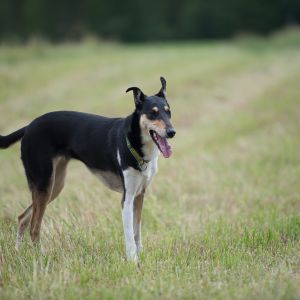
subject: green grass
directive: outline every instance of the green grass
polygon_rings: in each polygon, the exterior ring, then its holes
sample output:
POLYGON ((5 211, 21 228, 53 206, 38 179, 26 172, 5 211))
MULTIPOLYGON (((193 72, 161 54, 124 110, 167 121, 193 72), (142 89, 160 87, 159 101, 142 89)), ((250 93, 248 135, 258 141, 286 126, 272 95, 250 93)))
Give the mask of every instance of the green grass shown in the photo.
POLYGON ((5 134, 26 124, 39 115, 52 110, 71 109, 113 116, 128 115, 133 109, 132 95, 125 95, 126 88, 137 84, 149 95, 159 89, 159 76, 164 75, 168 82, 168 94, 177 135, 173 142, 173 156, 166 160, 160 157, 159 172, 147 193, 143 214, 143 232, 144 248, 138 268, 126 262, 121 217, 120 195, 108 190, 90 174, 82 164, 74 161, 70 165, 65 189, 59 198, 48 207, 42 229, 43 253, 31 246, 28 235, 19 254, 14 249, 17 216, 31 201, 20 159, 19 144, 0 152, 0 299, 255 299, 300 299, 300 32, 296 30, 274 35, 268 39, 246 38, 226 42, 134 45, 107 44, 91 41, 77 45, 69 44, 55 46, 39 43, 26 46, 0 46, 0 133, 5 134))

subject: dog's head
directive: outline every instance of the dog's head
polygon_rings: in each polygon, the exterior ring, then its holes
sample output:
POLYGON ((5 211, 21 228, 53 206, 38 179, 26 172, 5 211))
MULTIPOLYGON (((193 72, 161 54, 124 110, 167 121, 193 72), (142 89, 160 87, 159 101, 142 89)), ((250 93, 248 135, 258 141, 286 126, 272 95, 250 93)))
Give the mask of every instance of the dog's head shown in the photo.
POLYGON ((137 87, 132 87, 128 88, 126 92, 133 91, 134 99, 136 108, 136 112, 139 114, 141 131, 143 135, 151 137, 154 142, 165 158, 170 157, 172 153, 171 148, 167 140, 168 138, 172 138, 175 136, 176 132, 174 128, 171 123, 171 112, 170 107, 166 98, 166 80, 161 76, 160 79, 162 86, 158 93, 152 96, 147 96, 137 87))

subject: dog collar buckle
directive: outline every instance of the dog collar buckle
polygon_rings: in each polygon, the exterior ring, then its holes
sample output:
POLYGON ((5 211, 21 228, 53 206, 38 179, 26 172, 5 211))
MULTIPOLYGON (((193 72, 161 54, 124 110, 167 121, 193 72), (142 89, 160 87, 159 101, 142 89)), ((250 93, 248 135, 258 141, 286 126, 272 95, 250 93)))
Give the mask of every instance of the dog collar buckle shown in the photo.
POLYGON ((146 171, 148 165, 147 164, 144 160, 140 162, 139 161, 139 166, 141 171, 146 171))

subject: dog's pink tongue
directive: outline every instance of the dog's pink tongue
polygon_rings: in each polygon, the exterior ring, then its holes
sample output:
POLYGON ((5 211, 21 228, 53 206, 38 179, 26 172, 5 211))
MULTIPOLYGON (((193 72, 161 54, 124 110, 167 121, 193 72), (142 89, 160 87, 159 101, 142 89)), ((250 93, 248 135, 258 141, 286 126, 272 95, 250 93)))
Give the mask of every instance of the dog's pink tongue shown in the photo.
POLYGON ((172 152, 171 146, 168 143, 167 139, 163 138, 162 139, 159 135, 158 137, 158 141, 160 148, 161 151, 164 157, 167 158, 171 156, 172 152))

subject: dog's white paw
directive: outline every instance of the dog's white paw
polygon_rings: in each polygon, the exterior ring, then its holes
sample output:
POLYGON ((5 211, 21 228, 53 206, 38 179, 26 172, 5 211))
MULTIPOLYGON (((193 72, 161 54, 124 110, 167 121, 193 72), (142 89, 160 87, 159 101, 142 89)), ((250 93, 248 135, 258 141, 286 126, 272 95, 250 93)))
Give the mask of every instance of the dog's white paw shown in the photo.
POLYGON ((129 249, 126 251, 127 261, 130 262, 137 263, 138 259, 138 256, 136 247, 132 248, 134 249, 129 249))

